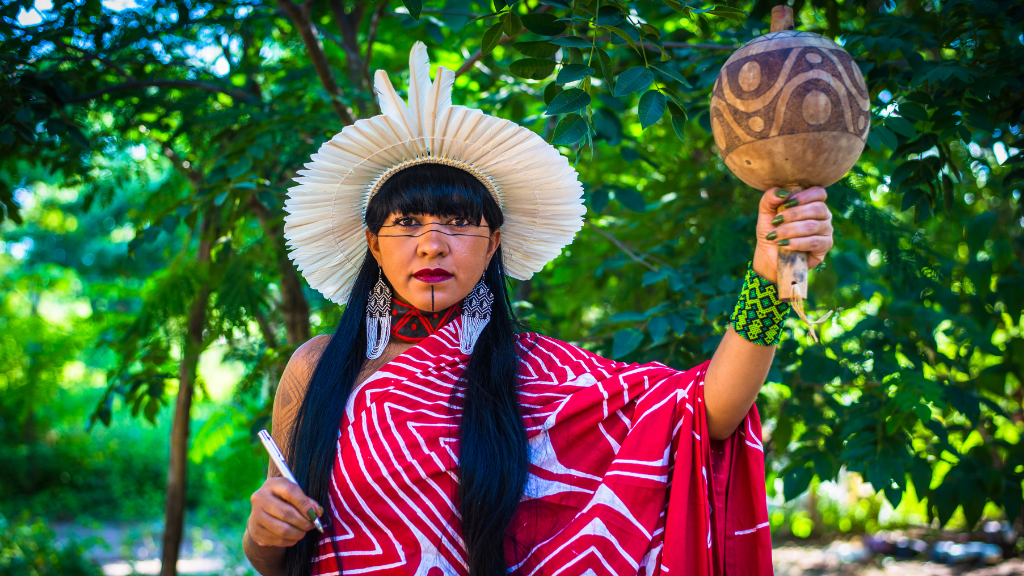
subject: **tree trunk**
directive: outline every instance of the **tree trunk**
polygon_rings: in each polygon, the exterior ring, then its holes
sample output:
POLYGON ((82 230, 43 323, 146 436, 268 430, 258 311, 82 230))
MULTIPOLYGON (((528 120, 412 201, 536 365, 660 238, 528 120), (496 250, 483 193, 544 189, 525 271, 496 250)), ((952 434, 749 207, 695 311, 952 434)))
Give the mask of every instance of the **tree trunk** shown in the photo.
POLYGON ((285 322, 286 334, 286 343, 291 346, 297 346, 310 339, 310 310, 308 301, 303 291, 303 283, 298 272, 289 257, 280 219, 276 218, 270 211, 254 197, 250 197, 247 204, 260 222, 266 236, 275 245, 275 260, 281 279, 281 292, 282 300, 280 307, 285 322))
MULTIPOLYGON (((199 357, 204 347, 203 334, 206 323, 207 307, 210 291, 209 281, 204 279, 190 308, 179 368, 179 388, 177 394, 172 426, 165 512, 165 526, 163 541, 161 576, 173 576, 177 574, 176 568, 183 532, 186 497, 187 459, 190 431, 190 412, 199 357)), ((211 251, 216 235, 210 233, 211 223, 217 216, 214 212, 206 217, 201 228, 197 261, 201 269, 208 269, 211 259, 211 251)))
POLYGON ((287 249, 282 236, 274 241, 278 246, 277 262, 281 280, 282 299, 281 310, 284 317, 286 329, 286 342, 292 346, 297 346, 310 339, 310 310, 308 301, 303 291, 303 284, 295 267, 287 255, 287 249))

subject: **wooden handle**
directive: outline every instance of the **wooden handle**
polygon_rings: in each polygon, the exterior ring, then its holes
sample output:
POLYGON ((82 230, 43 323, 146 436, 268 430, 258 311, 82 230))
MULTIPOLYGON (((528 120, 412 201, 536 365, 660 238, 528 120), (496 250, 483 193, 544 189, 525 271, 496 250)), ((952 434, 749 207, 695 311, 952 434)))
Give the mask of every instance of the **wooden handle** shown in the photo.
POLYGON ((787 30, 794 30, 794 17, 792 8, 786 5, 777 5, 772 8, 770 27, 770 32, 775 32, 787 30))
MULTIPOLYGON (((808 292, 808 253, 804 252, 794 251, 779 247, 777 259, 777 272, 778 288, 780 299, 785 302, 798 302, 806 299, 808 292)), ((791 195, 800 191, 801 187, 787 187, 791 195)))

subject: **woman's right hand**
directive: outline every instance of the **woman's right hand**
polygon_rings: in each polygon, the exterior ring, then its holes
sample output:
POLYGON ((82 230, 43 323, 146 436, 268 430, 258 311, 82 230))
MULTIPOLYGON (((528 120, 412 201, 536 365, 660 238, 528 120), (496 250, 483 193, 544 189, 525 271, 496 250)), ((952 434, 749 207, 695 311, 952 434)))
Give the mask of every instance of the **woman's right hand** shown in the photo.
POLYGON ((246 531, 253 542, 262 547, 289 547, 301 540, 308 531, 315 528, 309 516, 311 512, 317 517, 322 515, 324 510, 316 501, 305 495, 298 485, 282 477, 273 477, 267 479, 259 489, 251 496, 252 510, 247 523, 246 531))

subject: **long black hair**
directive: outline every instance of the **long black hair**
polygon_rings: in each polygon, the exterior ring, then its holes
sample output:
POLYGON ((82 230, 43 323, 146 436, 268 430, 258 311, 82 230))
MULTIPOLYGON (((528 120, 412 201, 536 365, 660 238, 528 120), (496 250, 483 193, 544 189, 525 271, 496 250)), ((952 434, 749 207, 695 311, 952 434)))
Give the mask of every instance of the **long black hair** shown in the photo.
MULTIPOLYGON (((461 514, 463 538, 467 547, 469 576, 502 576, 506 574, 505 546, 507 529, 522 497, 528 474, 527 442, 517 392, 519 360, 515 334, 521 328, 514 316, 499 246, 487 268, 483 279, 494 296, 491 318, 476 343, 461 382, 465 387, 462 399, 453 394, 452 403, 461 403, 458 507, 461 514)), ((340 424, 349 394, 366 358, 365 311, 368 295, 378 278, 378 264, 368 250, 337 329, 320 357, 304 397, 290 442, 289 463, 305 493, 326 507, 340 424)), ((479 225, 484 218, 493 232, 502 226, 504 218, 497 203, 478 179, 458 168, 434 164, 424 164, 404 169, 390 178, 370 201, 365 218, 366 227, 376 235, 392 213, 464 218, 479 225)), ((318 534, 310 531, 304 539, 286 551, 286 573, 290 576, 310 576, 318 534)))

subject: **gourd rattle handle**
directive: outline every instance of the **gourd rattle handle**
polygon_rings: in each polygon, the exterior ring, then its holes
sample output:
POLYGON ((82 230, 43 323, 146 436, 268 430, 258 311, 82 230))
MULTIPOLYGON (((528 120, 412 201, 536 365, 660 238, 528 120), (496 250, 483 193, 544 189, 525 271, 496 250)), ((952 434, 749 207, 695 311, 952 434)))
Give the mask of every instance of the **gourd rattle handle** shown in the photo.
MULTIPOLYGON (((789 250, 783 247, 778 247, 777 270, 778 290, 780 299, 784 302, 798 302, 806 299, 808 294, 808 252, 789 250)), ((790 196, 802 190, 799 186, 785 187, 790 192, 790 196)))

